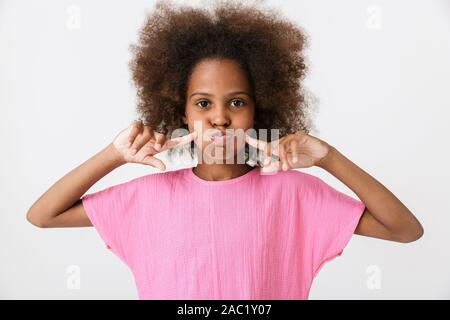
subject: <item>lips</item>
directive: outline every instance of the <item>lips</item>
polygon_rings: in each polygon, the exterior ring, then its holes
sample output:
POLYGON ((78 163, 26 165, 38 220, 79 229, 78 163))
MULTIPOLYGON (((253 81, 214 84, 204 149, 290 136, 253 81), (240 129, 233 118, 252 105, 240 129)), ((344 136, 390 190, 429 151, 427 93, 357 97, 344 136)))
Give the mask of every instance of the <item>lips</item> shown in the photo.
POLYGON ((219 135, 215 135, 211 137, 212 140, 216 142, 224 142, 231 138, 232 136, 233 135, 220 134, 219 135))
POLYGON ((211 134, 209 135, 211 140, 212 140, 216 137, 221 137, 226 135, 226 131, 222 131, 216 130, 211 134))
POLYGON ((210 140, 214 142, 216 144, 223 145, 227 143, 233 136, 233 134, 228 134, 224 131, 218 131, 220 132, 216 132, 210 136, 210 140))

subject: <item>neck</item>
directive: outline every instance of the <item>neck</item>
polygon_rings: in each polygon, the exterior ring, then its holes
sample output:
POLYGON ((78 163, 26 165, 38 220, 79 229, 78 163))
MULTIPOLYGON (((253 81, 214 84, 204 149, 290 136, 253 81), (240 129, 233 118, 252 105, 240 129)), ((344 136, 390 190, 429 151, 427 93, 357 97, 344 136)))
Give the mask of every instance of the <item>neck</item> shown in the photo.
POLYGON ((246 164, 198 164, 192 171, 199 177, 205 180, 212 181, 221 181, 236 178, 245 174, 254 168, 246 164))

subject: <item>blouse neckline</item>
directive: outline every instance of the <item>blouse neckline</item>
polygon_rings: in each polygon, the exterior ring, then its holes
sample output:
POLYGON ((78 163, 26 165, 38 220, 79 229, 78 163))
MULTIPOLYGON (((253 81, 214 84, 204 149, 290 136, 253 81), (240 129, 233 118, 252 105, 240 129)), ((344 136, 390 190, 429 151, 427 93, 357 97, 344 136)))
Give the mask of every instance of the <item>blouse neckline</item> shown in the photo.
POLYGON ((194 167, 190 167, 192 168, 186 168, 186 176, 191 180, 201 183, 205 185, 216 186, 220 186, 237 183, 237 182, 241 182, 249 179, 260 171, 258 167, 255 167, 249 171, 242 175, 237 177, 225 180, 215 181, 209 180, 205 180, 197 176, 193 171, 194 167))

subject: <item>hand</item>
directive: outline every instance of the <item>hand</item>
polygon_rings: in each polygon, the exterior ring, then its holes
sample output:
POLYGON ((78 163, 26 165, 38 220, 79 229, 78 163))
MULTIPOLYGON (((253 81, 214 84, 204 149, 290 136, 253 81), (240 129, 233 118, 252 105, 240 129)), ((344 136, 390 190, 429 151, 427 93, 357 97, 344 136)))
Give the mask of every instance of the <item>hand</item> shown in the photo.
POLYGON ((156 154, 171 148, 189 143, 196 138, 197 134, 195 131, 185 136, 167 140, 166 135, 156 132, 147 126, 143 125, 142 121, 136 120, 127 128, 121 131, 116 137, 113 142, 113 145, 125 162, 138 163, 149 165, 164 171, 166 168, 165 164, 159 159, 153 156, 156 154))
POLYGON ((300 131, 285 136, 280 139, 268 143, 264 141, 258 140, 248 135, 245 138, 246 142, 256 148, 264 151, 264 162, 263 171, 269 171, 278 170, 282 169, 284 171, 297 168, 305 168, 317 165, 327 156, 332 147, 327 143, 302 131, 300 131), (278 157, 278 161, 273 159, 273 155, 278 157))

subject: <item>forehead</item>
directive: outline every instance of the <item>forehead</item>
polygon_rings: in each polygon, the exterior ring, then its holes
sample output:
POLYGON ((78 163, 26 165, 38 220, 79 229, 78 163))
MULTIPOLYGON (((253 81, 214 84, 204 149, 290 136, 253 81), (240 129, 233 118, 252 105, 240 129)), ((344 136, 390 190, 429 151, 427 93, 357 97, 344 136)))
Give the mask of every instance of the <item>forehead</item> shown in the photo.
POLYGON ((188 86, 188 93, 198 89, 209 91, 219 91, 233 89, 249 90, 249 85, 247 77, 245 73, 236 61, 228 60, 221 60, 216 59, 212 60, 206 60, 201 62, 195 66, 192 72, 188 86))

